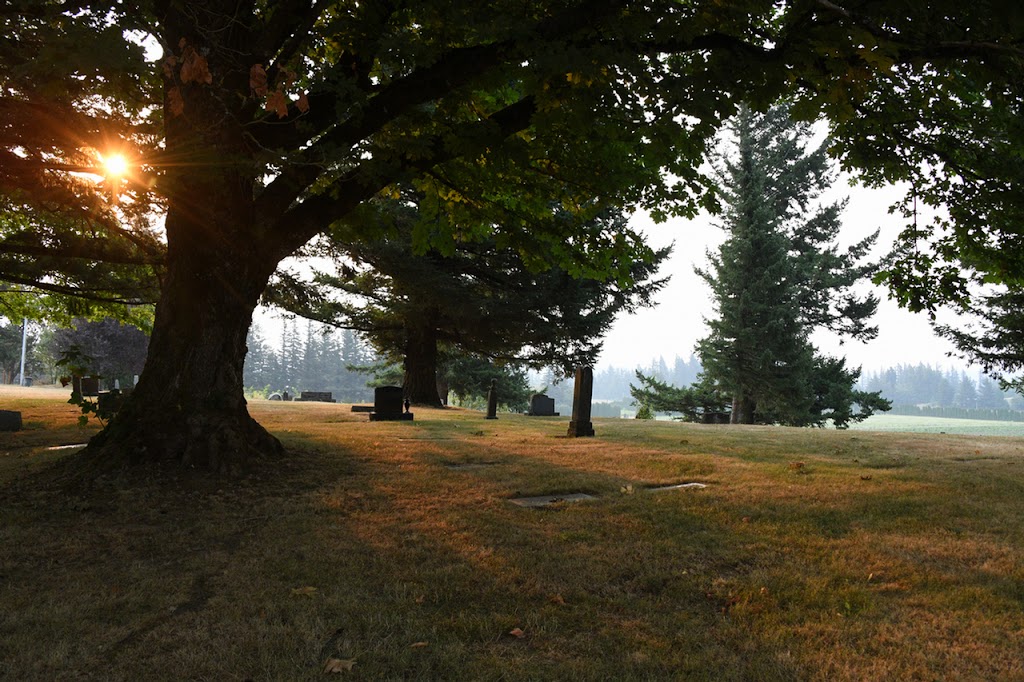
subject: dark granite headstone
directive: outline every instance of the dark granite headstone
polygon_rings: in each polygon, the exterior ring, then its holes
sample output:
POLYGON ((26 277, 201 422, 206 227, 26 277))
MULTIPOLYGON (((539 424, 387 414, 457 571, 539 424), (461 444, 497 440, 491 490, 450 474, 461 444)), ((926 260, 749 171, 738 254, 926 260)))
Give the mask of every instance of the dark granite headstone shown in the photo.
POLYGON ((76 377, 73 378, 73 391, 77 391, 83 396, 87 396, 94 397, 99 395, 99 377, 92 376, 88 377, 76 377))
POLYGON ((369 414, 369 419, 373 421, 412 420, 414 415, 410 412, 403 412, 403 388, 395 386, 384 386, 375 388, 374 395, 374 411, 369 414))
POLYGON ((589 367, 581 367, 576 370, 574 386, 574 396, 572 420, 569 425, 568 436, 573 437, 589 437, 595 435, 591 418, 593 383, 593 369, 589 367))
POLYGON ((531 397, 530 408, 528 414, 531 416, 559 416, 559 413, 554 410, 556 400, 544 394, 536 394, 531 397))
POLYGON ((98 416, 104 419, 109 419, 119 411, 123 405, 126 395, 127 394, 118 389, 114 389, 110 391, 100 392, 97 396, 97 412, 98 416))
POLYGON ((20 431, 23 425, 22 416, 21 411, 0 410, 0 431, 20 431))

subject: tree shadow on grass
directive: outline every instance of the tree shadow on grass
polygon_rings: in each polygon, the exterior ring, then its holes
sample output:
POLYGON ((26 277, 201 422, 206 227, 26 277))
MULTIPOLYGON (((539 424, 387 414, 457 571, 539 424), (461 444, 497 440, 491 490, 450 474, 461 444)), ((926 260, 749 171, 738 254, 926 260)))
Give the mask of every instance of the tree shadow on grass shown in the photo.
MULTIPOLYGON (((806 648, 844 636, 850 652, 838 662, 851 677, 865 664, 859 655, 887 621, 886 611, 908 599, 892 575, 872 586, 852 582, 867 566, 834 558, 831 550, 848 550, 861 534, 892 530, 934 509, 920 499, 886 507, 885 494, 864 503, 862 490, 827 505, 795 498, 758 504, 723 481, 707 490, 622 494, 623 477, 579 456, 601 452, 602 442, 543 441, 537 451, 515 439, 473 436, 474 429, 431 427, 432 441, 400 440, 409 430, 351 424, 336 438, 327 431, 282 435, 292 455, 259 475, 206 490, 145 480, 67 502, 39 489, 4 505, 0 601, 13 607, 0 617, 1 672, 13 678, 101 676, 107 679, 319 679, 326 659, 354 660, 357 679, 795 679, 822 672, 806 648), (532 510, 509 505, 511 495, 578 490, 598 494, 599 500, 532 510), (495 465, 458 472, 443 466, 448 462, 490 461, 495 465)), ((1015 593, 1000 579, 971 574, 960 577, 979 591, 1015 593)), ((864 556, 879 559, 879 548, 871 545, 864 556)))

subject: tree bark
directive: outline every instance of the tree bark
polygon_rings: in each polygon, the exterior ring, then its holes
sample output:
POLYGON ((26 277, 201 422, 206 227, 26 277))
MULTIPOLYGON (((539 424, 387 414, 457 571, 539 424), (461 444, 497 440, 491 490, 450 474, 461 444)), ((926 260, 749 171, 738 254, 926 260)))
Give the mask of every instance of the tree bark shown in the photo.
MULTIPOLYGON (((251 154, 241 121, 247 120, 241 112, 224 110, 240 100, 220 97, 213 87, 167 80, 165 85, 184 94, 184 112, 176 112, 165 106, 167 153, 182 162, 168 165, 160 184, 168 199, 166 268, 145 367, 138 385, 111 423, 91 441, 82 456, 106 469, 144 462, 167 462, 216 472, 237 473, 254 459, 283 452, 281 444, 249 416, 243 392, 243 371, 247 334, 258 299, 286 249, 268 235, 265 215, 256 213, 255 200, 259 164, 244 162, 251 154)), ((237 78, 248 72, 247 58, 222 50, 209 53, 215 80, 237 78)), ((187 36, 187 44, 201 51, 204 36, 190 27, 190 17, 175 14, 166 21, 172 44, 187 36)))
POLYGON ((171 259, 157 313, 146 364, 139 383, 121 411, 91 443, 83 455, 106 468, 146 462, 169 462, 218 472, 237 473, 252 459, 282 453, 281 444, 249 416, 243 392, 243 365, 246 353, 246 337, 253 311, 274 267, 259 263, 255 255, 236 247, 230 254, 208 244, 205 248, 192 244, 187 258, 171 259))
POLYGON ((406 341, 404 365, 404 392, 408 400, 414 404, 441 408, 442 404, 438 394, 437 375, 437 336, 435 328, 427 320, 406 325, 406 341))
POLYGON ((733 424, 754 424, 754 414, 756 407, 756 403, 752 399, 744 397, 733 397, 731 416, 730 422, 733 424))

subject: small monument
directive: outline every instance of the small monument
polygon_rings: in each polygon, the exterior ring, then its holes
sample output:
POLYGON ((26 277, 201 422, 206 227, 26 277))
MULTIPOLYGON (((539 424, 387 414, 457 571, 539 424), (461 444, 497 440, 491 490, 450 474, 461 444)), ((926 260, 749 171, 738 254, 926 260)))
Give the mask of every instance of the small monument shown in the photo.
POLYGON ((592 407, 593 379, 593 369, 589 367, 578 367, 575 374, 573 409, 572 418, 568 430, 568 437, 591 437, 595 435, 591 419, 592 407))
POLYGON ((20 411, 0 410, 0 431, 20 431, 23 426, 22 414, 20 411))
POLYGON ((375 388, 374 395, 374 411, 369 413, 369 421, 396 421, 413 420, 413 413, 407 411, 403 413, 403 388, 395 386, 384 386, 375 388))
POLYGON ((497 380, 492 378, 487 397, 487 412, 486 419, 497 419, 496 413, 497 407, 497 380))
POLYGON ((532 395, 531 399, 530 408, 528 412, 528 416, 559 416, 559 413, 555 411, 555 400, 545 394, 540 393, 532 395))
POLYGON ((73 379, 72 390, 79 393, 83 396, 90 397, 95 397, 99 395, 99 377, 95 376, 82 377, 76 375, 73 379))
POLYGON ((117 388, 110 391, 102 391, 97 394, 97 415, 103 419, 109 419, 115 415, 122 407, 129 392, 123 392, 117 388))

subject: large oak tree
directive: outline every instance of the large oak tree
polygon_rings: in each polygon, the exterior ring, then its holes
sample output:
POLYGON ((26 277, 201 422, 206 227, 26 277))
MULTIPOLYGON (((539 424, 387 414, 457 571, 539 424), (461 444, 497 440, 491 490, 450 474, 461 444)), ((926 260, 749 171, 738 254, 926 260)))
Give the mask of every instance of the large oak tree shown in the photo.
MULTIPOLYGON (((1022 19, 1016 1, 919 3, 887 0, 730 0, 417 2, 316 0, 154 0, 150 2, 13 0, 3 5, 0 50, 0 190, 7 215, 52 216, 53 234, 37 245, 29 236, 36 230, 1 224, 7 280, 72 290, 79 284, 106 300, 126 282, 92 281, 115 266, 75 280, 61 279, 66 263, 104 262, 153 268, 160 285, 149 359, 138 388, 124 410, 82 455, 105 465, 162 459, 215 470, 234 470, 254 456, 280 451, 280 444, 249 417, 242 394, 242 363, 252 310, 280 261, 379 193, 408 182, 430 198, 422 208, 437 241, 500 236, 507 244, 583 274, 615 277, 616 239, 580 240, 572 224, 533 222, 556 202, 587 219, 600 203, 645 206, 662 215, 714 204, 713 192, 699 170, 706 142, 742 100, 763 106, 788 92, 808 117, 824 112, 836 126, 836 152, 850 165, 869 169, 868 180, 912 179, 922 197, 951 205, 951 257, 967 249, 979 267, 1004 273, 1002 254, 983 237, 989 224, 1017 250, 1010 226, 1020 223, 1020 121, 1022 19), (116 187, 93 187, 72 179, 115 143, 132 151, 140 165, 134 177, 116 187), (147 215, 153 206, 165 210, 166 251, 127 218, 147 215), (163 48, 159 59, 147 61, 139 44, 147 36, 163 48), (474 234, 450 226, 479 225, 474 234)), ((913 292, 917 270, 904 268, 892 281, 913 292)))

